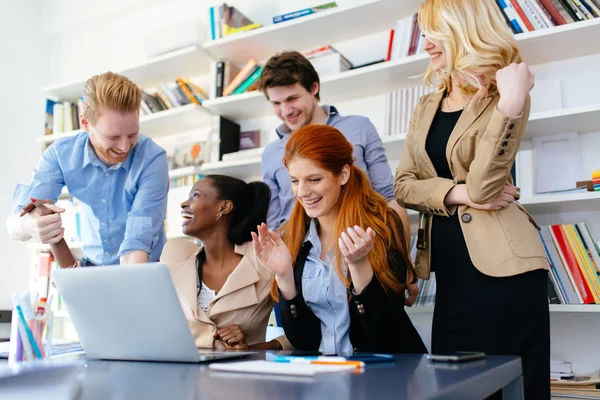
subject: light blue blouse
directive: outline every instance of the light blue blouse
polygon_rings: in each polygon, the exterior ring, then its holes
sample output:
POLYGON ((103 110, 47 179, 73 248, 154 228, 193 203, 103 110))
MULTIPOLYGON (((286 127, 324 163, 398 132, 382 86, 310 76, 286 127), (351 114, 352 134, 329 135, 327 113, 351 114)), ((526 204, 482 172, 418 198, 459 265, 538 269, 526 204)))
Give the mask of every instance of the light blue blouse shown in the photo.
POLYGON ((352 353, 352 346, 349 338, 350 320, 347 292, 345 285, 339 278, 334 268, 335 254, 328 254, 324 263, 320 258, 322 248, 318 233, 318 220, 312 219, 305 241, 311 242, 312 246, 305 263, 302 278, 302 294, 308 306, 320 321, 322 337, 319 349, 323 354, 331 354, 352 353))

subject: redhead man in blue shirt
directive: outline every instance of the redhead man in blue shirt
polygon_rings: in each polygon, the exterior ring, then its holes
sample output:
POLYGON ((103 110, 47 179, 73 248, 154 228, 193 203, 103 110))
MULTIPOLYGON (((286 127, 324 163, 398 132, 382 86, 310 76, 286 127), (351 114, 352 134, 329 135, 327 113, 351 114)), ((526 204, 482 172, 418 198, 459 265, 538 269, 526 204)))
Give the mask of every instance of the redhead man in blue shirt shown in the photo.
MULTIPOLYGON (((342 116, 333 105, 320 105, 320 80, 318 74, 308 59, 297 51, 287 51, 275 55, 269 59, 264 67, 257 85, 272 105, 274 112, 283 122, 276 130, 279 139, 267 145, 262 155, 262 171, 263 181, 270 187, 271 195, 267 223, 269 229, 277 230, 288 220, 297 201, 293 194, 290 176, 282 161, 286 143, 294 132, 307 125, 321 124, 336 127, 354 146, 355 164, 365 171, 373 188, 388 201, 388 205, 398 213, 408 236, 410 227, 407 211, 394 201, 393 186, 393 177, 381 139, 373 124, 366 117, 354 115, 342 116)), ((412 305, 419 291, 417 285, 409 284, 407 287, 410 295, 407 304, 412 305)))
POLYGON ((80 116, 83 132, 70 137, 58 139, 44 153, 37 165, 30 185, 17 185, 13 200, 14 204, 13 211, 7 222, 10 235, 14 240, 27 240, 33 237, 44 243, 55 243, 63 239, 64 231, 60 215, 64 210, 54 205, 48 205, 55 213, 51 215, 42 215, 30 202, 31 197, 55 203, 64 185, 82 205, 81 234, 84 258, 80 261, 81 266, 94 265, 132 264, 158 260, 165 242, 164 222, 169 184, 167 159, 165 151, 148 138, 139 134, 139 112, 141 101, 141 90, 132 82, 124 76, 108 72, 93 77, 86 82, 84 94, 84 108, 80 116))

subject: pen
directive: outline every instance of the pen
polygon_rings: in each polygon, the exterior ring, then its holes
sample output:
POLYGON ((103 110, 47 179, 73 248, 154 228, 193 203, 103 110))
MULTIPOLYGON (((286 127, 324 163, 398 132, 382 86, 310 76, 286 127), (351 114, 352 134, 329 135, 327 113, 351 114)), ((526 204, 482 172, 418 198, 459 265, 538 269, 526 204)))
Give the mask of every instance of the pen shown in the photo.
POLYGON ((308 363, 310 361, 348 361, 345 357, 321 356, 276 356, 274 359, 275 362, 289 363, 298 362, 308 363))
POLYGON ((343 365, 354 366, 357 368, 364 368, 364 362, 360 361, 321 361, 317 360, 315 361, 310 361, 310 364, 325 365, 343 365))

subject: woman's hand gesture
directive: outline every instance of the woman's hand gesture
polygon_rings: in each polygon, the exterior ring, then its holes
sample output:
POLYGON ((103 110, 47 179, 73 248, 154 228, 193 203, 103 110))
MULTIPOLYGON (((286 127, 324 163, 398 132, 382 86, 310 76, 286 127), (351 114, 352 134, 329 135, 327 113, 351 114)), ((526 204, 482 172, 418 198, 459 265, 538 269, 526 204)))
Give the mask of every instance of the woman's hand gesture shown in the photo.
POLYGON ((374 230, 369 227, 366 231, 357 225, 353 227, 348 227, 346 232, 342 232, 341 236, 338 240, 338 244, 342 254, 346 262, 349 266, 354 265, 360 265, 367 261, 368 261, 368 256, 373 247, 376 234, 374 230))
POLYGON ((292 270, 292 263, 291 254, 278 233, 268 229, 265 223, 258 226, 258 234, 251 232, 254 250, 259 262, 268 270, 278 277, 282 277, 288 275, 292 270))

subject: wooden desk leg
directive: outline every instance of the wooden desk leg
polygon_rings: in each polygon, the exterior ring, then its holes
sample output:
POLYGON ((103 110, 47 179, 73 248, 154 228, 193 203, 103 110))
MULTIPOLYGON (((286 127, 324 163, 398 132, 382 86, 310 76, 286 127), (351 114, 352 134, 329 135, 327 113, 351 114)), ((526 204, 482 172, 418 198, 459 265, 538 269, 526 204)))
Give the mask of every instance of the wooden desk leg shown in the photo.
POLYGON ((524 377, 520 376, 508 384, 502 389, 503 400, 524 400, 523 383, 523 378, 524 377))

